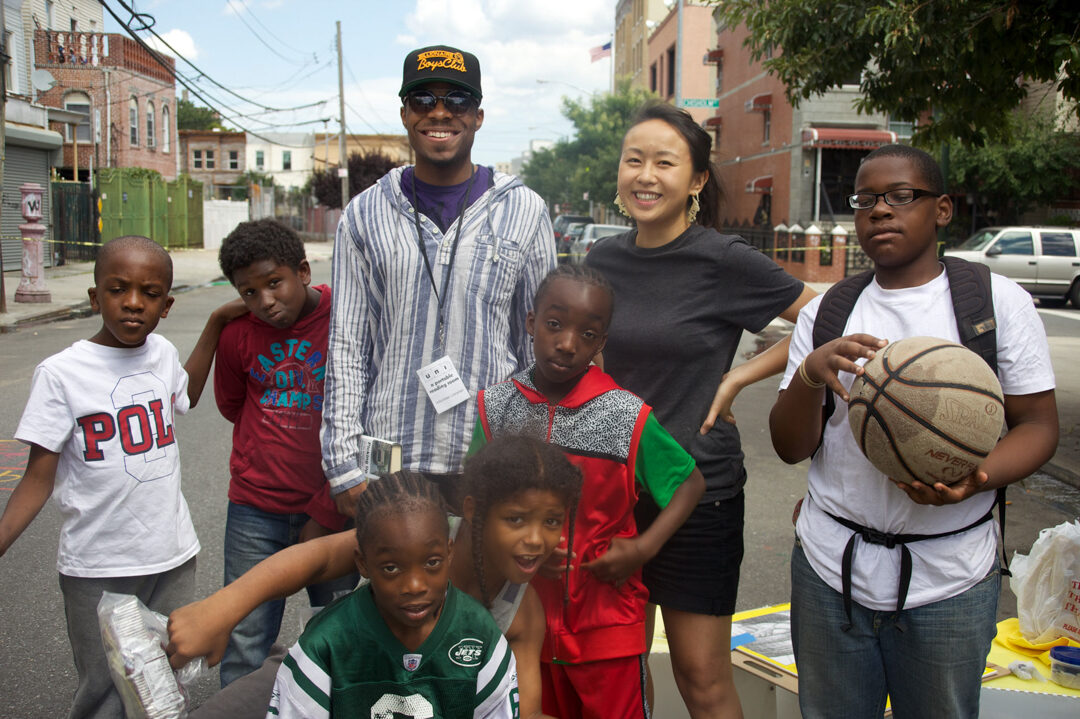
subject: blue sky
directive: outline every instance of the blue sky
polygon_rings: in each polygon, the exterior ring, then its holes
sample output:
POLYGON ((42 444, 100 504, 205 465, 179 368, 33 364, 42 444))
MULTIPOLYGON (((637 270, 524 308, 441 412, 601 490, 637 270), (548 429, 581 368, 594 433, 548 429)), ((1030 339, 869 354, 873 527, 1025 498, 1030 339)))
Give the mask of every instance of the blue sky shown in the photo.
MULTIPOLYGON (((285 131, 292 129, 322 132, 323 123, 273 128, 267 126, 331 117, 330 132, 337 132, 337 71, 334 45, 335 19, 342 22, 347 130, 354 133, 401 132, 398 95, 403 57, 412 48, 445 42, 478 55, 483 74, 485 120, 474 145, 473 160, 486 164, 509 160, 527 149, 531 139, 554 140, 572 133, 572 126, 560 115, 561 96, 580 97, 610 88, 611 58, 590 62, 589 49, 610 39, 614 24, 614 0, 278 0, 127 0, 128 5, 155 18, 153 29, 208 76, 247 99, 278 109, 326 100, 322 106, 282 113, 266 113, 201 79, 194 86, 212 95, 225 111, 254 116, 236 120, 250 130, 285 131)), ((176 69, 194 79, 199 74, 180 60, 176 69)), ((106 11, 106 31, 124 32, 106 11)), ((127 22, 128 16, 114 0, 105 2, 127 22)))

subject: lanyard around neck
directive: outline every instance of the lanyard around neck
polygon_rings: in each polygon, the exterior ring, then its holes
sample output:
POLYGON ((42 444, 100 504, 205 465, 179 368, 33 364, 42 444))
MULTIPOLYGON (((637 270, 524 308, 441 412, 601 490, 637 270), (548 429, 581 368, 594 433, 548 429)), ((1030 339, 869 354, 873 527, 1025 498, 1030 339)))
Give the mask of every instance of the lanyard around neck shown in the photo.
POLYGON ((425 266, 426 271, 436 297, 439 314, 440 328, 442 324, 442 310, 447 294, 448 285, 454 263, 459 242, 464 213, 466 208, 476 172, 473 166, 459 212, 455 236, 452 244, 450 257, 443 283, 441 293, 435 280, 431 264, 427 254, 421 229, 420 212, 416 188, 415 169, 411 177, 415 222, 419 247, 425 266))

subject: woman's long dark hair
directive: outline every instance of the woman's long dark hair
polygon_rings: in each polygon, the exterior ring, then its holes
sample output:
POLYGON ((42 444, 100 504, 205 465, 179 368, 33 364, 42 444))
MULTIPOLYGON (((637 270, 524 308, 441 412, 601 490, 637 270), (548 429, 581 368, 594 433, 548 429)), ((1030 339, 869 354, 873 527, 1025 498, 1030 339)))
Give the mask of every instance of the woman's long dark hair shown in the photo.
MULTIPOLYGON (((631 121, 630 128, 643 122, 656 119, 665 122, 679 133, 689 146, 694 172, 708 172, 708 178, 699 195, 700 210, 696 219, 696 224, 720 230, 721 224, 720 214, 723 196, 717 168, 711 159, 712 147, 712 137, 692 117, 687 111, 661 101, 650 101, 639 109, 631 121)), ((688 208, 691 200, 687 198, 688 208)))

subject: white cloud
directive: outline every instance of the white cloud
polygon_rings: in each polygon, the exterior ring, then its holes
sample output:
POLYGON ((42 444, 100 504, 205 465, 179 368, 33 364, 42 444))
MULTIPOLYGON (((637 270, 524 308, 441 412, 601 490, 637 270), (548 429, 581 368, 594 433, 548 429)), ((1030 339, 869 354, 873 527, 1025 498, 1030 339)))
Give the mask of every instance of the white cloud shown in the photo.
POLYGON ((396 38, 403 51, 428 44, 447 43, 477 55, 481 64, 485 114, 485 123, 473 154, 506 159, 526 148, 522 138, 554 139, 572 132, 570 124, 561 116, 562 96, 579 98, 610 89, 610 58, 592 64, 589 49, 610 40, 615 21, 615 0, 548 0, 524 2, 517 0, 417 0, 415 10, 405 19, 411 35, 396 38))
MULTIPOLYGON (((192 37, 188 32, 177 28, 158 34, 181 55, 188 60, 195 60, 198 56, 198 49, 192 37)), ((147 34, 142 37, 150 47, 166 55, 174 56, 176 55, 155 36, 147 34)))

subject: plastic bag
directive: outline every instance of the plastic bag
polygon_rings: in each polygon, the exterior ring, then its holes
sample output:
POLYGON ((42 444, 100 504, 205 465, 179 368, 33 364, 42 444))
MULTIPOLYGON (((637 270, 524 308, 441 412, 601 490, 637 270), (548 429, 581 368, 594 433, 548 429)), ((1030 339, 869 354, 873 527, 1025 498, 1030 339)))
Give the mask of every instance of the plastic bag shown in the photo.
POLYGON ((168 640, 167 618, 150 610, 136 596, 104 592, 97 609, 99 623, 110 673, 120 695, 128 719, 183 719, 188 716, 188 699, 185 687, 207 671, 204 657, 194 660, 177 672, 173 672, 163 647, 168 640))
POLYGON ((1042 530, 1027 556, 1014 553, 1011 565, 1012 577, 1010 585, 1016 596, 1020 631, 1032 643, 1048 642, 1063 636, 1080 641, 1080 519, 1042 530))

